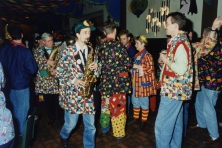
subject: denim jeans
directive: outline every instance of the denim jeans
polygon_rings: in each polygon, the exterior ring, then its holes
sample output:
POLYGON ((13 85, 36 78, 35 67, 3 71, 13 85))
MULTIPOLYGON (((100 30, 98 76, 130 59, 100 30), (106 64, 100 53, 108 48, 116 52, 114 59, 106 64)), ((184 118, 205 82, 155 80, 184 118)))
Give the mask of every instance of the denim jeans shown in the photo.
POLYGON ((190 104, 190 101, 184 101, 183 106, 183 137, 186 137, 187 130, 189 117, 189 113, 188 109, 190 104))
POLYGON ((182 105, 183 101, 180 101, 169 98, 164 96, 164 98, 162 95, 161 100, 159 107, 158 114, 156 118, 155 125, 155 129, 156 147, 159 148, 181 148, 182 140, 183 120, 183 109, 182 105))
POLYGON ((12 90, 11 88, 10 93, 9 101, 10 103, 10 108, 9 108, 12 113, 13 117, 13 119, 15 130, 16 135, 22 135, 24 131, 26 121, 28 113, 29 108, 30 92, 29 88, 25 88, 27 89, 17 90, 12 90))
MULTIPOLYGON (((94 124, 95 120, 95 115, 91 114, 82 114, 84 126, 83 141, 84 148, 94 148, 95 146, 95 135, 96 129, 94 124)), ((79 114, 72 114, 67 111, 65 111, 65 113, 64 118, 65 122, 60 132, 60 136, 64 139, 68 139, 70 135, 70 134, 75 127, 78 121, 79 114)))
POLYGON ((218 93, 219 95, 220 91, 209 90, 202 86, 200 91, 197 93, 195 105, 196 115, 198 125, 203 128, 207 128, 209 133, 211 137, 216 138, 218 138, 219 137, 218 126, 217 120, 216 113, 214 106, 215 106, 218 98, 218 93))
POLYGON ((133 86, 132 102, 134 108, 140 108, 140 107, 144 110, 150 109, 149 108, 149 97, 148 96, 146 97, 142 97, 136 98, 134 94, 135 89, 134 88, 133 86))

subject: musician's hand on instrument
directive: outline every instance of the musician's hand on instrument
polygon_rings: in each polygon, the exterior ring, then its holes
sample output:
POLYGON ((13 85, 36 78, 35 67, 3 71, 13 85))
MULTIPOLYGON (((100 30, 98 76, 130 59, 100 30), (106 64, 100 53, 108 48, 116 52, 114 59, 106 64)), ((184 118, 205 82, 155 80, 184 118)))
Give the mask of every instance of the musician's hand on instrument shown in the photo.
POLYGON ((81 81, 83 80, 76 79, 74 83, 74 86, 77 88, 84 87, 85 86, 85 82, 81 81))
POLYGON ((89 65, 89 69, 92 70, 96 71, 98 67, 98 64, 95 62, 94 62, 89 65))
POLYGON ((56 73, 57 72, 53 69, 51 72, 51 76, 52 74, 54 76, 56 73))
POLYGON ((55 65, 55 61, 51 60, 47 60, 47 65, 54 67, 55 65))

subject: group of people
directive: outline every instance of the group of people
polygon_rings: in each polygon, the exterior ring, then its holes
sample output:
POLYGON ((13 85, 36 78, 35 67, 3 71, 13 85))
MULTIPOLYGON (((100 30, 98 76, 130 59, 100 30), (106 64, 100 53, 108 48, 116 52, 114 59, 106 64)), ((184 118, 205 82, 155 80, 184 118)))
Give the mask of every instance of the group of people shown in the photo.
MULTIPOLYGON (((222 81, 218 81, 222 78, 222 70, 218 64, 221 56, 221 44, 217 44, 218 42, 216 31, 222 25, 222 21, 218 16, 214 21, 211 28, 205 29, 202 40, 198 43, 191 44, 184 29, 186 22, 186 17, 182 14, 178 12, 172 12, 167 17, 165 29, 167 36, 170 36, 165 50, 161 51, 158 61, 161 70, 155 75, 154 59, 151 54, 147 51, 146 46, 148 43, 146 36, 142 35, 135 37, 135 47, 132 45, 130 32, 126 30, 119 31, 119 42, 117 39, 117 26, 112 22, 105 22, 103 28, 103 35, 100 36, 98 45, 94 47, 88 45, 91 33, 96 29, 88 20, 81 21, 75 25, 74 29, 75 35, 75 42, 68 45, 59 52, 59 57, 58 62, 49 58, 53 50, 53 37, 48 33, 44 33, 37 39, 38 45, 32 52, 25 48, 21 41, 23 34, 18 27, 7 28, 12 39, 9 45, 3 47, 0 52, 0 58, 6 78, 8 82, 5 93, 8 98, 9 108, 12 113, 15 127, 15 137, 23 136, 24 128, 24 124, 28 115, 29 103, 29 93, 30 75, 35 74, 35 92, 44 97, 49 120, 48 125, 53 126, 56 118, 56 112, 60 115, 64 113, 64 123, 60 131, 61 145, 65 148, 69 147, 69 140, 71 132, 76 126, 80 114, 82 115, 84 127, 83 140, 83 144, 85 148, 95 147, 95 115, 96 111, 95 106, 100 101, 101 105, 100 120, 102 135, 106 136, 111 127, 117 143, 130 139, 131 135, 125 132, 126 124, 130 124, 139 123, 139 130, 144 132, 150 109, 155 112, 157 89, 159 88, 161 97, 155 124, 156 148, 171 147, 182 147, 183 131, 183 125, 186 125, 183 117, 188 108, 183 106, 190 100, 194 90, 198 90, 195 106, 197 118, 197 125, 190 128, 207 128, 210 134, 209 138, 204 141, 204 143, 212 143, 219 140, 219 135, 216 114, 214 107, 222 86, 222 81), (96 99, 95 93, 90 92, 88 97, 83 97, 83 90, 94 84, 82 79, 92 75, 96 76, 99 81, 98 85, 101 98, 100 100, 96 99), (129 121, 130 107, 131 103, 133 110, 133 119, 129 121), (50 71, 49 67, 54 67, 50 71)), ((1 143, 1 148, 5 146, 14 136, 14 132, 11 127, 6 129, 10 129, 11 137, 1 143)), ((2 98, 0 103, 5 102, 2 98)))

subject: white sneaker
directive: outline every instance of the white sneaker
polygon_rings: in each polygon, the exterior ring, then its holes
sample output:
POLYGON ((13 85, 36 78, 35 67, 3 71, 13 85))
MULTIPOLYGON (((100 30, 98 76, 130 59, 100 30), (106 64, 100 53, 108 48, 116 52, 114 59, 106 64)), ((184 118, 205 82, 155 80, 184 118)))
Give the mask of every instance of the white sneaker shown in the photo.
POLYGON ((219 126, 222 127, 222 122, 221 123, 220 121, 219 126))

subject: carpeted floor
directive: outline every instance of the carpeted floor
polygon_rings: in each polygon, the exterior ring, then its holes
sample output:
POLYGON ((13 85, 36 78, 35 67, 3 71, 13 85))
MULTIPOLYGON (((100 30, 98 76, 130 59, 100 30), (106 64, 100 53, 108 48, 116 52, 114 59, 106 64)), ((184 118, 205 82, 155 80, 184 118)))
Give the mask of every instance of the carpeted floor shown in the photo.
MULTIPOLYGON (((130 125, 126 127, 126 133, 131 135, 132 137, 128 140, 118 144, 113 136, 111 130, 107 136, 102 136, 99 123, 97 118, 96 127, 97 127, 96 138, 96 148, 155 148, 155 144, 154 125, 157 112, 150 112, 149 117, 145 131, 139 132, 138 129, 138 125, 130 125)), ((61 148, 60 142, 60 138, 59 133, 62 126, 62 122, 57 120, 53 126, 48 126, 47 123, 48 122, 46 114, 46 110, 43 102, 36 104, 37 114, 39 117, 37 121, 35 126, 36 128, 35 132, 35 136, 32 143, 32 148, 61 148)), ((204 144, 203 141, 208 135, 208 131, 205 129, 190 129, 188 126, 187 136, 183 140, 183 148, 222 148, 222 137, 219 142, 209 145, 204 144)), ((71 135, 70 140, 70 148, 83 148, 82 135, 83 137, 83 125, 82 120, 80 117, 78 125, 71 135)), ((194 109, 192 102, 189 109, 190 113, 189 125, 195 125, 196 121, 194 109)), ((222 98, 219 98, 217 104, 216 108, 222 109, 221 105, 222 103, 222 98)), ((222 112, 218 110, 217 114, 220 121, 222 123, 222 112)), ((221 135, 222 127, 219 128, 221 135)))

